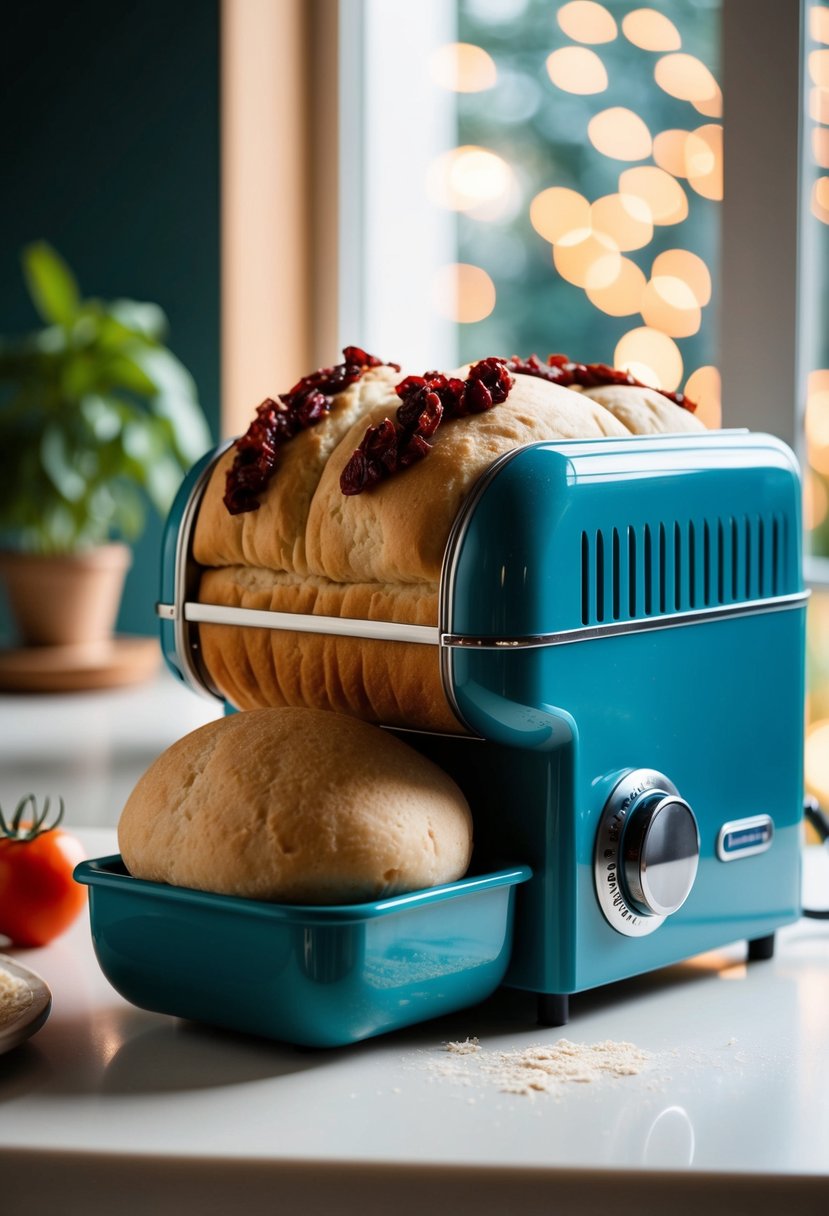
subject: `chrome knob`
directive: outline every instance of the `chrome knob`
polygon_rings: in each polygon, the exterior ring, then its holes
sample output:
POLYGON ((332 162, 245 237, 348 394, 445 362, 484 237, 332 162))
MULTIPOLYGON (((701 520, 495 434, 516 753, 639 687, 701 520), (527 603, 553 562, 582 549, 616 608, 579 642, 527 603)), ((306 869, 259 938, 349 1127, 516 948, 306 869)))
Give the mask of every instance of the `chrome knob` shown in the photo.
POLYGON ((657 794, 641 801, 632 812, 623 835, 622 849, 623 883, 631 903, 642 915, 668 916, 680 908, 690 893, 696 876, 699 859, 699 835, 695 817, 689 805, 678 796, 657 794))
POLYGON ((651 933, 683 905, 693 886, 699 862, 699 832, 693 811, 669 779, 654 770, 639 769, 628 772, 614 787, 602 812, 594 855, 594 875, 598 899, 605 917, 614 928, 628 936, 642 936, 651 933))

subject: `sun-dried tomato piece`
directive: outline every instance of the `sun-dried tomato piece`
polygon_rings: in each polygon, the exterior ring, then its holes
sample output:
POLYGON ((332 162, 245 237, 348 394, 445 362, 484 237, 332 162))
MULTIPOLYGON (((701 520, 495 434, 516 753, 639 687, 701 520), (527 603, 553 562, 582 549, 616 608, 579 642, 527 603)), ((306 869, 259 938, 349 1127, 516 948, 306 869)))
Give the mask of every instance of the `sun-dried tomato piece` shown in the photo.
MULTIPOLYGON (((564 354, 550 354, 545 364, 534 354, 525 360, 513 355, 505 364, 511 372, 534 376, 565 387, 575 385, 585 388, 589 388, 612 384, 643 388, 651 387, 638 380, 629 372, 614 368, 604 363, 581 364, 571 360, 564 354)), ((689 412, 694 412, 698 406, 682 393, 656 388, 652 389, 689 412)))
MULTIPOLYGON (((288 393, 282 394, 276 399, 268 398, 257 407, 256 416, 245 434, 236 441, 234 462, 227 474, 224 502, 229 512, 235 514, 256 510, 260 506, 259 497, 266 488, 275 471, 281 446, 301 431, 316 425, 329 413, 334 397, 363 376, 369 369, 383 365, 383 361, 354 345, 344 348, 342 363, 315 371, 297 382, 288 393)), ((387 364, 399 371, 399 364, 387 364)))
POLYGON ((480 413, 505 400, 514 382, 502 359, 490 358, 473 365, 465 381, 432 370, 421 376, 408 376, 395 387, 401 403, 396 412, 396 425, 386 418, 379 427, 369 428, 359 448, 355 451, 341 474, 340 487, 343 494, 349 496, 360 493, 400 469, 406 468, 426 457, 432 447, 427 441, 446 418, 461 418, 473 413, 480 413), (394 434, 394 456, 392 460, 391 435, 394 434))

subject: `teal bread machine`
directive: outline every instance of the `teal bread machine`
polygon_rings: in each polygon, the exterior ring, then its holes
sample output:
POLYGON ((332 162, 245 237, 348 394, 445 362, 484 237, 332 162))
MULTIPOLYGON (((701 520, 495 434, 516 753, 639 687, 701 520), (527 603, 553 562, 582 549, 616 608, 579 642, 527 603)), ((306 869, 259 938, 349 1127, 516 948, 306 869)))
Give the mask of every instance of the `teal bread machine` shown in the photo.
MULTIPOLYGON (((498 975, 488 979, 537 994, 540 1021, 553 1026, 567 1021, 570 995, 681 961, 704 951, 745 939, 750 960, 770 957, 776 929, 799 918, 803 776, 805 603, 801 566, 800 484, 796 462, 786 446, 766 434, 719 432, 538 443, 509 452, 494 463, 466 497, 444 553, 437 628, 262 612, 198 603, 190 540, 202 493, 217 453, 205 459, 183 487, 167 526, 159 609, 163 650, 171 670, 201 693, 213 691, 199 652, 199 623, 342 633, 438 647, 445 693, 464 732, 454 736, 409 732, 404 737, 451 773, 470 800, 475 828, 474 881, 508 873, 515 905, 498 975)), ((452 1006, 481 1000, 482 988, 459 972, 452 1006)), ((446 901, 428 910, 451 946, 452 904, 446 901)))

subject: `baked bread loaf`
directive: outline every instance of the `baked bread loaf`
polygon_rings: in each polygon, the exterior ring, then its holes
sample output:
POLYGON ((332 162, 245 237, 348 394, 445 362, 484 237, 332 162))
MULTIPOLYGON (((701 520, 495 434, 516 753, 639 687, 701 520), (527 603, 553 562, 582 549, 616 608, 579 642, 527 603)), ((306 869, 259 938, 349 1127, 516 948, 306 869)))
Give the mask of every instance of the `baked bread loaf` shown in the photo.
POLYGON ((118 825, 119 848, 132 876, 184 887, 271 901, 307 904, 354 903, 455 881, 465 873, 471 856, 472 828, 469 808, 459 788, 441 769, 390 734, 351 717, 305 708, 282 708, 233 715, 205 725, 176 742, 151 765, 128 798, 118 825))
MULTIPOLYGON (((343 495, 340 476, 369 428, 395 416, 400 400, 394 391, 403 376, 396 368, 378 366, 334 399, 327 419, 284 445, 275 474, 255 511, 232 516, 222 502, 232 451, 220 461, 211 479, 195 525, 194 556, 204 568, 198 598, 204 603, 435 626, 438 618, 438 584, 446 542, 462 501, 483 472, 504 452, 538 441, 705 429, 692 413, 652 390, 616 384, 575 391, 531 374, 516 374, 507 399, 487 411, 444 421, 430 439, 429 456, 361 494, 343 495)), ((449 732, 462 731, 443 693, 437 647, 406 643, 364 641, 288 631, 202 624, 199 639, 204 663, 218 689, 237 707, 310 705, 352 714, 373 722, 449 732)), ((469 368, 451 374, 463 378, 469 368)))

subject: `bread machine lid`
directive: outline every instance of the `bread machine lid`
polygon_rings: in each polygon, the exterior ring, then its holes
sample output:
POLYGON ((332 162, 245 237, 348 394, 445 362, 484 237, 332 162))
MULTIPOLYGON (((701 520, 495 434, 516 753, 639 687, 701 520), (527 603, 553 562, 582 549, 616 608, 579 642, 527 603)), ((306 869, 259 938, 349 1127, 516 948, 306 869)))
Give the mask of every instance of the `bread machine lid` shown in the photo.
POLYGON ((789 448, 770 436, 723 431, 693 434, 541 442, 506 453, 479 480, 461 508, 448 542, 441 577, 438 627, 268 611, 201 603, 196 598, 198 570, 192 555, 192 536, 201 496, 226 443, 195 466, 182 487, 168 519, 163 546, 161 599, 157 606, 164 655, 172 671, 200 693, 220 697, 200 659, 197 623, 214 623, 440 646, 445 689, 452 701, 452 653, 462 650, 509 652, 592 640, 620 633, 673 627, 733 615, 791 609, 804 603, 800 550, 800 491, 797 464, 789 448))

